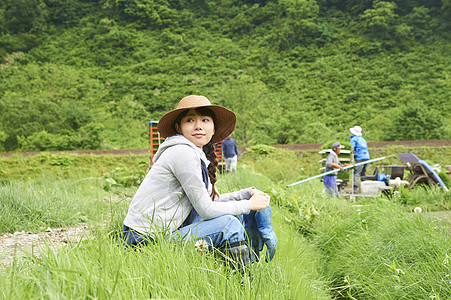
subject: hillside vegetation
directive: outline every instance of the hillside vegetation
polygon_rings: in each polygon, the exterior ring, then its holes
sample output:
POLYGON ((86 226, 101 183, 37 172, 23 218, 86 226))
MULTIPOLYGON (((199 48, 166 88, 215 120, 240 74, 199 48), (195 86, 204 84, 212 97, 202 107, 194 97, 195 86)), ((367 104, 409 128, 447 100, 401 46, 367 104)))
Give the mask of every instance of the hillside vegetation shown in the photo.
POLYGON ((451 65, 450 32, 451 0, 346 1, 342 0, 251 0, 247 1, 215 0, 3 0, 0 7, 0 151, 143 148, 148 146, 148 122, 158 119, 184 96, 190 94, 204 94, 215 104, 225 105, 237 113, 238 121, 234 136, 241 145, 288 143, 324 143, 332 139, 348 139, 348 128, 358 124, 364 128, 365 137, 370 141, 417 139, 451 139, 451 65))

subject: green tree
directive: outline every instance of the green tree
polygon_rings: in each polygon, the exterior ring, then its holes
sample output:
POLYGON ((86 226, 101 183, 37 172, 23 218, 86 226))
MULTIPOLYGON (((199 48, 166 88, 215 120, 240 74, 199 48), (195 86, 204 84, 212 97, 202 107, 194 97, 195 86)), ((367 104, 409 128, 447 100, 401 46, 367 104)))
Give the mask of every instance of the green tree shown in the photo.
POLYGON ((415 103, 407 106, 401 110, 400 114, 395 117, 393 123, 392 128, 387 135, 390 140, 422 140, 435 139, 450 138, 446 136, 447 131, 445 120, 438 111, 431 109, 420 103, 415 103))
POLYGON ((103 7, 113 13, 118 11, 129 19, 139 23, 143 26, 162 26, 174 23, 174 18, 176 18, 177 12, 169 7, 170 5, 167 0, 104 0, 103 7))
POLYGON ((374 1, 372 9, 366 9, 361 18, 362 18, 364 28, 367 32, 376 37, 383 38, 389 38, 389 34, 392 33, 394 27, 397 22, 397 18, 399 17, 395 12, 397 7, 396 3, 383 1, 374 1))
POLYGON ((318 0, 318 5, 319 3, 320 7, 325 8, 325 10, 332 8, 336 8, 348 13, 352 15, 358 15, 360 14, 367 9, 371 8, 373 0, 318 0))
POLYGON ((421 38, 428 37, 432 32, 430 24, 431 24, 431 9, 422 6, 420 7, 414 7, 411 13, 405 16, 406 24, 413 29, 412 30, 413 35, 417 38, 421 38))
POLYGON ((273 127, 276 134, 277 142, 279 144, 292 144, 303 143, 304 139, 303 134, 304 134, 305 114, 303 111, 298 110, 294 110, 284 109, 284 113, 278 117, 276 122, 273 123, 273 127))
POLYGON ((445 17, 449 20, 449 18, 451 15, 451 0, 442 0, 443 6, 442 4, 441 10, 442 10, 445 17))
POLYGON ((269 92, 264 84, 260 82, 250 82, 245 79, 240 79, 223 86, 219 89, 217 96, 214 96, 215 102, 225 106, 235 112, 237 119, 237 123, 235 129, 234 134, 238 143, 247 145, 250 144, 274 143, 274 139, 271 136, 275 120, 277 120, 278 111, 277 107, 271 105, 271 97, 269 92))
POLYGON ((27 152, 28 151, 46 151, 67 150, 71 150, 76 148, 70 148, 69 136, 65 136, 57 134, 48 133, 47 131, 43 130, 38 132, 35 132, 28 136, 17 136, 17 141, 19 145, 19 150, 27 152))
POLYGON ((324 123, 320 122, 315 122, 311 123, 308 123, 303 129, 302 135, 300 136, 299 141, 301 143, 309 144, 320 143, 325 143, 331 140, 332 139, 330 138, 334 136, 331 129, 327 127, 324 123))
POLYGON ((101 149, 101 146, 104 139, 104 135, 103 133, 104 129, 104 125, 96 122, 92 122, 87 124, 80 128, 80 130, 75 134, 78 134, 78 145, 76 145, 76 148, 81 149, 101 149))
POLYGON ((29 32, 33 28, 35 20, 39 18, 39 14, 43 12, 37 8, 43 3, 42 0, 3 0, 1 5, 2 9, 0 11, 0 19, 2 27, 9 33, 24 33, 29 32))
POLYGON ((279 0, 279 3, 275 11, 277 12, 274 21, 275 34, 277 37, 277 41, 280 50, 294 45, 298 41, 304 42, 309 41, 309 37, 312 37, 317 31, 316 17, 318 16, 319 11, 319 7, 315 1, 309 0, 279 0))
POLYGON ((5 132, 0 130, 0 151, 5 151, 5 149, 3 145, 3 143, 7 140, 8 136, 9 135, 5 133, 5 132))

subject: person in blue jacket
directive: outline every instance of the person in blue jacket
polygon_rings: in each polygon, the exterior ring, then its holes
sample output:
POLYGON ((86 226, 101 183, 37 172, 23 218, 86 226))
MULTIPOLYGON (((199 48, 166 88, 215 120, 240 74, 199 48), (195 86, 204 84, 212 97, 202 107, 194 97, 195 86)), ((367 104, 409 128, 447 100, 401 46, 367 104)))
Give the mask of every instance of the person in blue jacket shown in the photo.
MULTIPOLYGON (((353 152, 355 163, 358 163, 366 161, 370 159, 370 157, 366 140, 362 136, 362 128, 359 126, 355 126, 348 129, 352 134, 350 139, 350 143, 353 149, 353 152)), ((367 164, 363 164, 355 167, 354 171, 353 182, 353 187, 355 193, 359 191, 360 180, 361 176, 365 176, 367 164)))
POLYGON ((230 171, 236 172, 237 163, 238 157, 238 152, 236 140, 232 138, 230 134, 227 138, 222 141, 222 152, 225 162, 225 171, 228 172, 232 172, 230 171))

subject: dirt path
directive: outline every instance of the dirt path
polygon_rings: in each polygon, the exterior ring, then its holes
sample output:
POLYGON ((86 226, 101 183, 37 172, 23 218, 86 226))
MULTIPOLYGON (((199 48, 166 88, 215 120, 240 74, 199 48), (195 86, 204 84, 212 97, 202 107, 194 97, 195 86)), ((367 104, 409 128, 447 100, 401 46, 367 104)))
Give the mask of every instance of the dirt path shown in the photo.
POLYGON ((68 243, 77 243, 85 239, 89 238, 89 232, 91 227, 88 225, 82 225, 82 226, 71 228, 64 228, 48 229, 48 231, 40 233, 25 232, 7 233, 0 235, 0 266, 9 266, 15 257, 23 257, 29 254, 31 254, 36 257, 40 258, 43 251, 45 251, 47 245, 54 251, 56 251, 68 243))
MULTIPOLYGON (((379 148, 387 146, 396 145, 401 145, 409 147, 415 147, 432 146, 434 147, 451 146, 451 140, 421 140, 419 141, 394 141, 372 142, 368 143, 369 148, 379 148)), ((119 149, 117 150, 84 150, 62 151, 48 151, 51 153, 70 153, 82 155, 83 154, 91 154, 95 155, 110 154, 117 155, 144 154, 148 153, 150 155, 150 149, 119 149)), ((286 149, 291 150, 320 150, 322 144, 302 144, 284 145, 278 144, 280 145, 272 145, 272 146, 286 149)), ((0 156, 9 156, 15 154, 19 154, 23 156, 35 155, 41 152, 0 152, 0 156)), ((241 152, 250 146, 238 146, 239 153, 241 152)))

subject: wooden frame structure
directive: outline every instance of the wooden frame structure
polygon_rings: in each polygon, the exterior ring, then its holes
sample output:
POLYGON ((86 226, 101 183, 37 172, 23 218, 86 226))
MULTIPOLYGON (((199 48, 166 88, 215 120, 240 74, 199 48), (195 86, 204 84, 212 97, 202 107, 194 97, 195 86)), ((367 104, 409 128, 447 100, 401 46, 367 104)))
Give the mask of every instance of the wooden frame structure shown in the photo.
MULTIPOLYGON (((150 121, 149 124, 149 129, 150 151, 150 160, 149 167, 153 167, 153 160, 154 156, 157 151, 160 144, 165 140, 160 134, 157 129, 158 123, 158 121, 150 121)), ((222 151, 221 147, 222 145, 222 141, 221 141, 215 144, 215 151, 219 165, 218 164, 219 170, 221 173, 225 162, 222 155, 222 151)))

